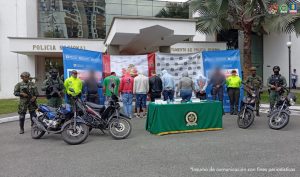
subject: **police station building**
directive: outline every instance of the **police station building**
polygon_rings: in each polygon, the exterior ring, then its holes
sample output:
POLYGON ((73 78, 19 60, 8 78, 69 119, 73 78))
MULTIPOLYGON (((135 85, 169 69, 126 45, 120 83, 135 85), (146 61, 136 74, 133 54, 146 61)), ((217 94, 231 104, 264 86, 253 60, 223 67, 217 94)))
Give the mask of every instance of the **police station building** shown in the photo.
MULTIPOLYGON (((125 55, 144 54, 158 51, 172 53, 193 53, 205 50, 214 49, 223 49, 231 48, 227 42, 217 42, 222 41, 229 35, 219 35, 207 36, 196 32, 196 20, 191 17, 190 19, 184 19, 156 18, 155 16, 164 8, 171 4, 169 1, 148 0, 2 0, 0 3, 0 99, 7 98, 13 98, 13 89, 15 84, 20 81, 20 74, 24 71, 29 71, 39 87, 44 79, 48 70, 52 67, 58 68, 60 74, 63 74, 62 47, 69 47, 104 52, 114 55, 125 55)), ((259 37, 254 37, 253 52, 253 62, 259 69, 260 75, 264 76, 264 82, 271 72, 271 67, 278 63, 282 68, 282 73, 287 77, 288 70, 287 61, 288 53, 286 43, 288 40, 288 36, 283 34, 272 34, 274 35, 259 37)), ((300 50, 296 51, 296 46, 299 46, 300 42, 296 36, 292 35, 292 66, 296 68, 300 65, 300 61, 296 59, 300 55, 300 50)), ((239 42, 242 34, 237 32, 237 38, 239 42)), ((240 48, 242 42, 233 44, 240 48)))

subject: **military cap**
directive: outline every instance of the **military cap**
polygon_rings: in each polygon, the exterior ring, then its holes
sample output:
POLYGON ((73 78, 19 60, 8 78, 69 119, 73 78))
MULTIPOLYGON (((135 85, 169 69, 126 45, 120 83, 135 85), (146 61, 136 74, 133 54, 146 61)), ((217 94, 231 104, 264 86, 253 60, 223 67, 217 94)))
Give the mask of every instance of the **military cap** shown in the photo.
POLYGON ((256 71, 258 69, 256 67, 252 67, 251 66, 250 71, 256 71))
POLYGON ((23 77, 30 77, 30 73, 28 72, 22 72, 20 76, 23 77))

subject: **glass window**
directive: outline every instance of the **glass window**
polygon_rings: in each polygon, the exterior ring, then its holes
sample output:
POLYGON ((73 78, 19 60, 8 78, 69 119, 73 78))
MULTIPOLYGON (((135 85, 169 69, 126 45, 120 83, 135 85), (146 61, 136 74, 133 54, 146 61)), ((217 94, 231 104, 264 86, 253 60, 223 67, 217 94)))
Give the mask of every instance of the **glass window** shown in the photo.
POLYGON ((63 38, 105 38, 114 16, 154 16, 160 12, 163 8, 167 6, 168 2, 164 1, 152 0, 38 0, 38 11, 39 35, 40 37, 63 38))
POLYGON ((127 15, 132 15, 137 16, 137 5, 122 5, 122 15, 126 16, 127 15))
POLYGON ((105 0, 43 0, 39 0, 39 36, 42 37, 67 38, 105 38, 106 33, 105 18, 105 0))
POLYGON ((153 16, 152 11, 153 11, 152 6, 138 6, 138 16, 153 16))
POLYGON ((106 4, 106 8, 105 6, 106 12, 108 14, 117 14, 115 15, 120 14, 121 14, 121 4, 106 4))
POLYGON ((122 4, 124 5, 125 4, 129 5, 129 4, 133 5, 137 5, 137 0, 122 0, 122 4))
POLYGON ((145 0, 138 0, 137 3, 138 1, 138 5, 139 5, 146 6, 144 5, 148 6, 152 6, 153 5, 153 1, 145 0))
POLYGON ((108 4, 113 4, 118 3, 116 4, 121 4, 122 0, 106 0, 105 3, 108 4))

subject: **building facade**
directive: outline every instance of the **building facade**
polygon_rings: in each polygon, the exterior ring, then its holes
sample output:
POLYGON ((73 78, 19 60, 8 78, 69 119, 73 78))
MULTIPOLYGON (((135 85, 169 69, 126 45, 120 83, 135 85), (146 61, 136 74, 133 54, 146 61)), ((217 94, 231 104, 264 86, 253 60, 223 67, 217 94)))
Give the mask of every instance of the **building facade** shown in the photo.
MULTIPOLYGON (((152 18, 170 3, 166 1, 136 0, 10 0, 8 1, 0 1, 0 99, 5 98, 14 98, 13 93, 14 85, 20 81, 20 74, 24 71, 29 71, 32 76, 36 78, 36 82, 39 87, 44 79, 47 71, 52 67, 57 67, 61 74, 63 70, 62 57, 62 47, 66 46, 69 47, 104 52, 108 52, 112 54, 138 54, 156 51, 176 53, 191 53, 206 49, 215 48, 225 49, 227 44, 221 43, 213 43, 217 40, 217 36, 211 36, 200 34, 196 32, 196 21, 192 19, 164 19, 152 18)), ((273 65, 280 65, 284 76, 288 77, 288 57, 287 48, 285 45, 288 40, 288 35, 280 34, 273 34, 260 38, 255 36, 253 46, 253 63, 260 68, 260 73, 263 77, 265 83, 267 78, 271 74, 273 65)), ((292 68, 298 69, 298 62, 297 58, 300 53, 296 48, 300 40, 293 34, 292 39, 293 44, 292 49, 292 68)))
MULTIPOLYGON (((40 86, 45 77, 47 70, 52 67, 57 67, 62 74, 62 55, 61 50, 63 46, 106 52, 107 48, 104 41, 111 27, 113 19, 118 16, 127 16, 134 17, 138 16, 147 18, 155 16, 159 11, 168 5, 168 1, 130 0, 10 0, 8 1, 0 1, 0 98, 14 98, 13 93, 14 85, 20 81, 20 74, 24 71, 29 71, 36 80, 37 85, 40 86)), ((149 20, 153 23, 157 22, 149 20)))

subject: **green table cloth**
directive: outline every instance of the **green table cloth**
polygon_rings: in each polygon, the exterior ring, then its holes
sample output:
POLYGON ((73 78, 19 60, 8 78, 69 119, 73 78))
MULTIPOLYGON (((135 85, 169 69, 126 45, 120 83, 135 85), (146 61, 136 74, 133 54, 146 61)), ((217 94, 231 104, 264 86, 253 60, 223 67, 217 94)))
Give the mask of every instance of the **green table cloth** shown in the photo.
POLYGON ((218 130, 222 130, 222 106, 221 102, 217 101, 203 101, 205 102, 192 103, 170 104, 160 104, 150 103, 148 107, 148 111, 146 125, 146 130, 153 134, 161 135, 177 133, 183 133, 201 131, 218 130))

